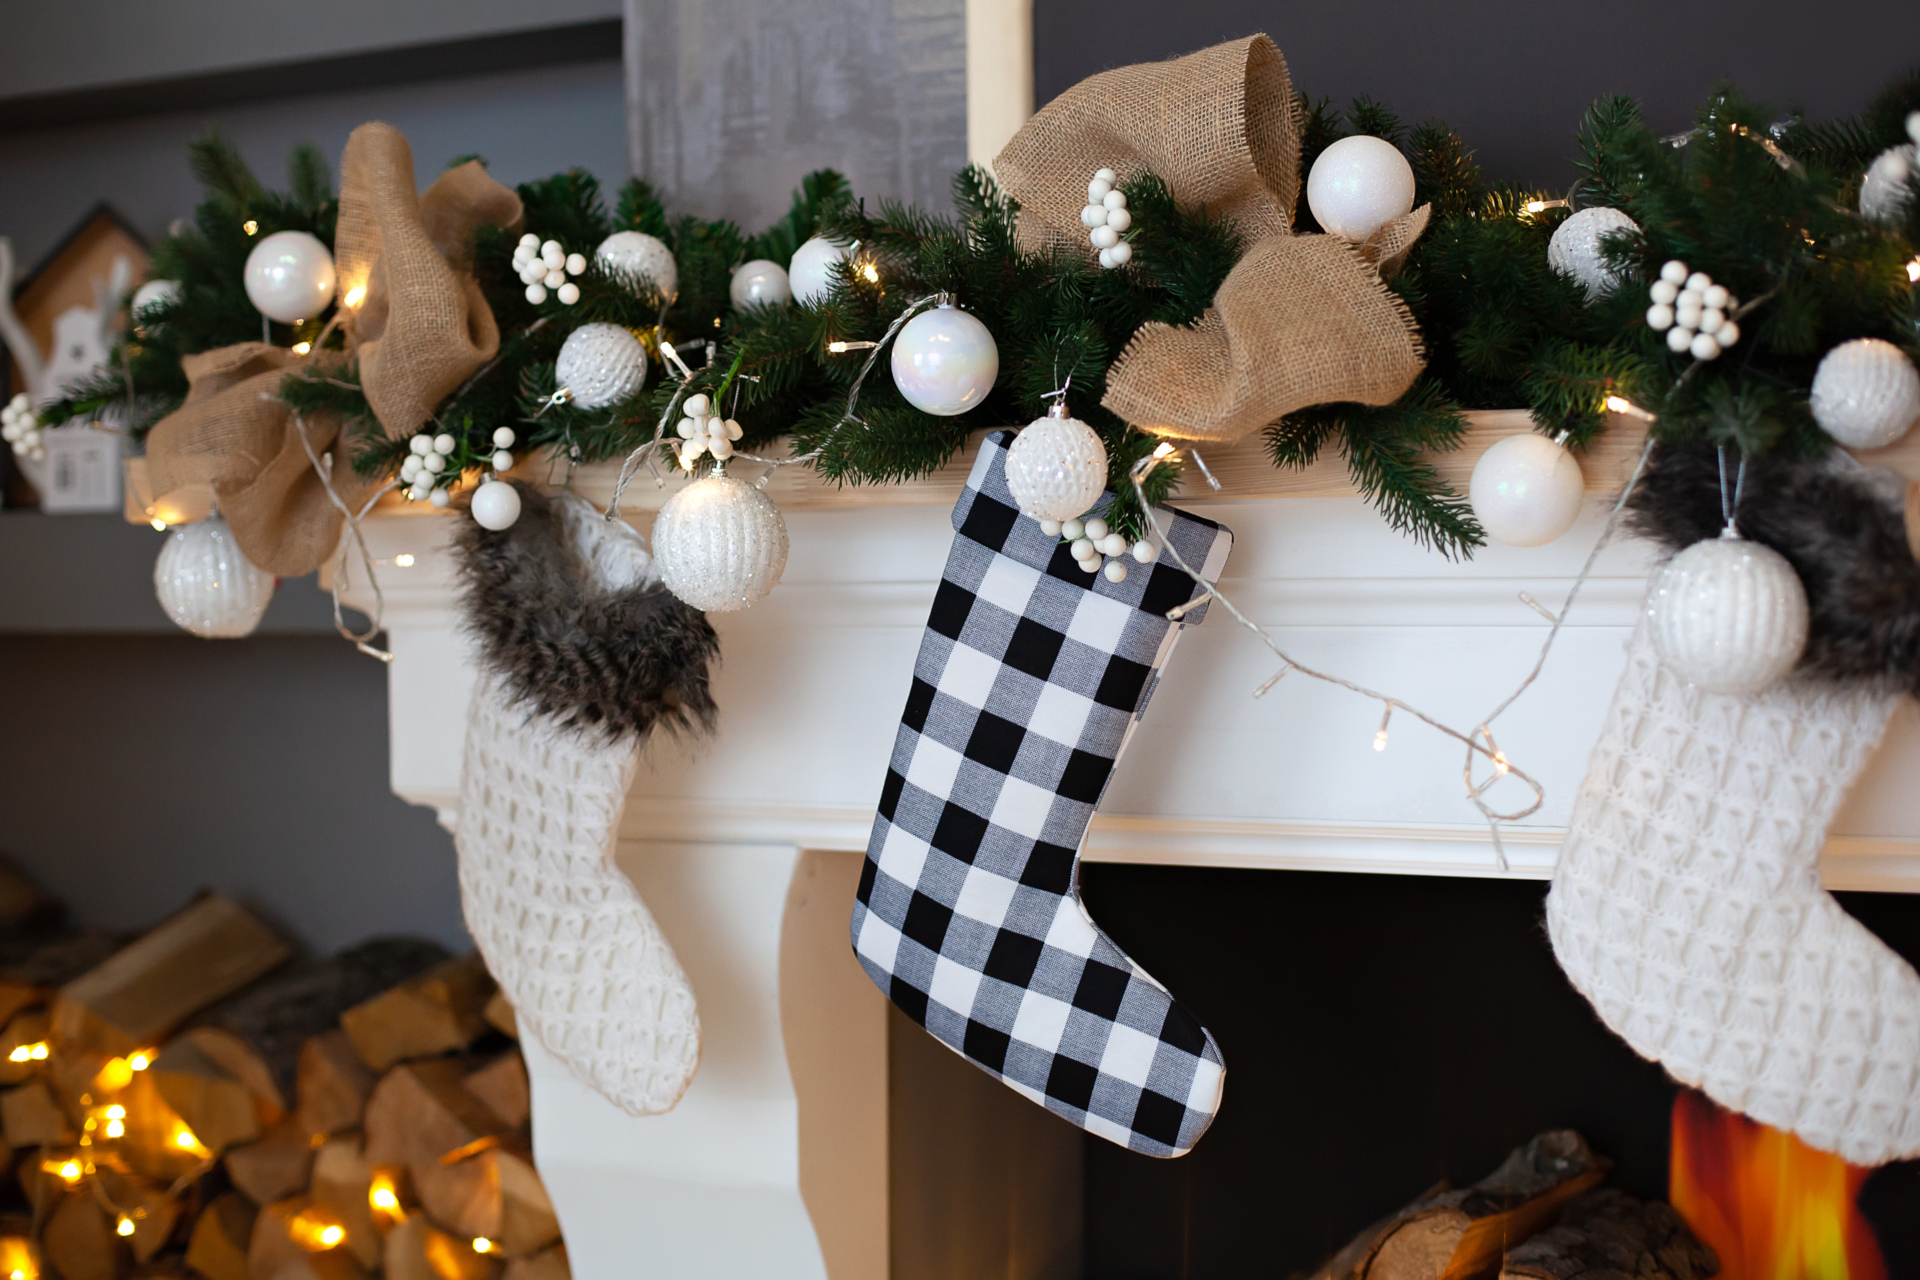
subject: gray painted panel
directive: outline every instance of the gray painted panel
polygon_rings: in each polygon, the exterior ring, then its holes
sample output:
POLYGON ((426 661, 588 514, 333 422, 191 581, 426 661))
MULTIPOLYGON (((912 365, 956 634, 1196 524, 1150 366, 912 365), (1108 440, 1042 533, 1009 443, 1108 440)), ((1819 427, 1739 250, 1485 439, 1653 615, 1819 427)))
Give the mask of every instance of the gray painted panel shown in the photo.
POLYGON ((828 0, 627 0, 631 170, 664 189, 675 211, 734 219, 753 232, 785 213, 791 190, 805 173, 824 166, 840 169, 864 198, 899 197, 940 211, 949 208, 949 179, 966 161, 964 0, 880 0, 851 4, 828 0))

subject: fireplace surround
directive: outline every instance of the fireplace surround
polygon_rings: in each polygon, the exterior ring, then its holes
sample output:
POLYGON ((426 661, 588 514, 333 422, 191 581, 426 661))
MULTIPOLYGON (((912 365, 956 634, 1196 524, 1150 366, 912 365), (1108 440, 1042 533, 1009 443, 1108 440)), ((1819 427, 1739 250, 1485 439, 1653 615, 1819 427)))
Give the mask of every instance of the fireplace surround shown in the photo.
MULTIPOLYGON (((1233 1275, 1251 1266, 1309 1270, 1361 1226, 1444 1174, 1470 1182, 1538 1129, 1570 1125, 1618 1162, 1622 1186, 1661 1195, 1669 1083, 1602 1028, 1554 967, 1538 917, 1543 885, 1617 674, 1651 561, 1648 548, 1623 541, 1601 555, 1541 680, 1502 722, 1501 747, 1548 787, 1541 812, 1504 831, 1506 867, 1461 790, 1458 745, 1401 717, 1381 752, 1368 702, 1298 678, 1254 700, 1274 661, 1219 610, 1180 645, 1087 839, 1089 907, 1120 943, 1217 1029, 1232 1075, 1218 1130, 1181 1162, 1111 1152, 1000 1087, 894 1014, 851 959, 845 932, 859 860, 970 454, 933 478, 880 491, 836 490, 788 469, 768 489, 786 514, 793 549, 782 585, 749 612, 718 616, 720 728, 710 740, 654 739, 629 797, 619 856, 684 962, 702 1008, 703 1065, 681 1106, 665 1117, 626 1118, 529 1045, 538 1161, 554 1196, 581 1280, 627 1275, 639 1249, 665 1274, 869 1277, 1233 1275)), ((1587 464, 1589 507, 1572 534, 1532 552, 1492 546, 1464 565, 1424 552, 1384 526, 1331 465, 1289 474, 1225 450, 1208 460, 1225 487, 1180 499, 1237 534, 1223 589, 1304 659, 1407 698, 1454 724, 1477 722, 1530 667, 1548 624, 1522 597, 1559 609, 1638 441, 1619 421, 1587 464)), ((454 609, 443 522, 394 511, 367 522, 393 654, 389 677, 393 790, 455 825, 469 661, 454 609)), ((1920 754, 1920 721, 1907 703, 1836 824, 1822 863, 1828 888, 1869 891, 1896 947, 1920 885, 1920 800, 1901 784, 1920 754)), ((1465 471, 1492 440, 1527 428, 1524 414, 1480 414, 1453 465, 1465 471)), ((624 506, 643 533, 664 494, 642 476, 624 506)), ((604 505, 610 470, 586 468, 572 482, 604 505)), ((345 589, 357 606, 373 603, 357 570, 345 589)))

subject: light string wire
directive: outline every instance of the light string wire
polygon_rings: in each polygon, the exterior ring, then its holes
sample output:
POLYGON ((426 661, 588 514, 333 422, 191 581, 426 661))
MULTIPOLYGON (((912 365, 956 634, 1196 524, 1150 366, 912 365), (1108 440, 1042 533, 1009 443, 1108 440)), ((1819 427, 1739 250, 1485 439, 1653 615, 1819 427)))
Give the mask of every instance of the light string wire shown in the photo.
MULTIPOLYGON (((380 499, 398 487, 397 480, 389 480, 374 491, 356 513, 335 489, 328 468, 309 440, 302 414, 288 405, 301 443, 312 467, 330 501, 343 515, 352 541, 342 538, 337 555, 331 591, 334 625, 339 635, 353 643, 359 651, 386 663, 393 662, 393 653, 369 643, 383 630, 384 596, 371 552, 365 538, 362 521, 380 499), (374 598, 367 629, 358 633, 345 622, 341 589, 348 576, 350 550, 358 549, 362 566, 374 598)), ((263 395, 262 399, 286 402, 273 395, 263 395)))
MULTIPOLYGON (((1202 592, 1196 599, 1168 611, 1167 617, 1174 622, 1209 601, 1216 601, 1283 663, 1281 668, 1255 691, 1254 697, 1262 696, 1293 671, 1380 702, 1384 710, 1374 741, 1377 750, 1384 748, 1388 726, 1394 712, 1402 711, 1461 743, 1467 752, 1462 775, 1467 797, 1487 822, 1501 871, 1510 870, 1500 833, 1500 824, 1520 821, 1538 811, 1546 799, 1543 784, 1509 761, 1496 743, 1489 726, 1537 680, 1574 602, 1602 552, 1614 536, 1627 503, 1639 481, 1654 444, 1649 433, 1634 468, 1609 515, 1609 519, 1571 587, 1566 603, 1556 615, 1535 663, 1518 687, 1470 732, 1462 732, 1401 699, 1308 666, 1281 648, 1266 629, 1249 618, 1217 585, 1208 583, 1170 540, 1155 509, 1147 503, 1143 481, 1153 468, 1176 452, 1166 445, 1134 464, 1129 477, 1136 500, 1165 551, 1202 592), (1494 811, 1484 796, 1501 777, 1514 777, 1531 790, 1535 799, 1524 808, 1508 812, 1494 811), (1475 755, 1484 756, 1495 771, 1483 782, 1476 783, 1472 775, 1475 755)), ((1537 610, 1549 612, 1529 600, 1537 610)))

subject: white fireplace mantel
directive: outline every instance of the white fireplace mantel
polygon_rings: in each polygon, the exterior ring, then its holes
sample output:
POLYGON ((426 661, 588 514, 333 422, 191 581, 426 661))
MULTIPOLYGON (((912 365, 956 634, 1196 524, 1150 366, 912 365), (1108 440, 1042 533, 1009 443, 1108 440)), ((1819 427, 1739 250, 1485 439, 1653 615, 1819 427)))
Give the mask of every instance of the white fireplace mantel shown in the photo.
MULTIPOLYGON (((645 1275, 888 1276, 885 1007, 846 952, 844 921, 929 605, 945 559, 964 460, 928 482, 895 489, 835 492, 788 473, 772 489, 787 518, 792 552, 781 585, 750 611, 713 617, 723 653, 712 682, 721 720, 711 739, 654 738, 629 798, 620 856, 688 967, 706 1030, 702 1073, 675 1114, 641 1121, 620 1115, 534 1048, 537 1157, 554 1190, 579 1280, 645 1275), (635 1249, 657 1265, 634 1269, 635 1249)), ((1088 859, 1255 868, 1546 878, 1617 676, 1651 561, 1647 547, 1623 542, 1602 554, 1539 681, 1495 727, 1506 755, 1547 787, 1540 812, 1504 830, 1507 871, 1462 789, 1459 745, 1401 715, 1384 751, 1373 750, 1378 704, 1295 674, 1255 700, 1277 663, 1221 609, 1182 639, 1088 837, 1088 859)), ((1236 533, 1222 589, 1302 660, 1399 697, 1458 727, 1472 727, 1510 692, 1533 662, 1549 624, 1521 595, 1557 610, 1604 522, 1607 498, 1594 492, 1576 529, 1544 549, 1488 548, 1454 564, 1395 533, 1332 472, 1285 483, 1286 496, 1241 497, 1222 457, 1226 489, 1182 502, 1236 533)), ((454 610, 445 520, 395 512, 368 521, 390 640, 392 785, 454 825, 470 659, 454 610)), ((1832 888, 1920 891, 1920 796, 1908 783, 1920 762, 1920 716, 1909 701, 1833 828, 1822 870, 1832 888)), ((644 533, 662 496, 643 475, 627 505, 644 533)), ((1477 448, 1525 424, 1508 417, 1476 424, 1477 448)), ((599 469, 579 476, 581 489, 604 501, 608 478, 599 469)))

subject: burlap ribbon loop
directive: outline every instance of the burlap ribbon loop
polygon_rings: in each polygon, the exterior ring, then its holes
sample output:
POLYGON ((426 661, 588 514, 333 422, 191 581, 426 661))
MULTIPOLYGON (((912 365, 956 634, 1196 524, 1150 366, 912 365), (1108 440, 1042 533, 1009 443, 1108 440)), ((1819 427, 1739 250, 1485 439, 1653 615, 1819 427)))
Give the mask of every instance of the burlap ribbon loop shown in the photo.
POLYGON ((1096 75, 1067 91, 1030 120, 995 160, 996 176, 1021 206, 1019 233, 1024 248, 1092 254, 1080 216, 1088 180, 1103 166, 1126 178, 1147 169, 1163 178, 1182 207, 1232 219, 1246 248, 1206 313, 1194 326, 1143 325, 1110 369, 1104 407, 1155 435, 1233 441, 1308 405, 1344 401, 1385 405, 1406 392, 1424 366, 1424 351, 1412 316, 1383 281, 1401 266, 1429 219, 1426 206, 1388 224, 1358 246, 1331 235, 1293 236, 1291 226, 1300 180, 1301 112, 1281 52, 1266 36, 1255 35, 1162 63, 1129 66, 1096 75))
MULTIPOLYGON (((472 162, 445 173, 422 195, 416 197, 410 150, 398 131, 377 122, 354 130, 343 158, 341 209, 334 247, 343 317, 368 401, 390 439, 413 433, 437 404, 498 351, 497 325, 468 269, 471 235, 479 224, 514 225, 522 215, 518 198, 472 162)), ((290 351, 251 341, 185 358, 189 392, 181 408, 158 423, 147 436, 146 475, 154 498, 209 484, 247 559, 278 576, 300 576, 321 566, 338 544, 343 518, 313 468, 290 409, 276 397, 283 378, 304 361, 290 351)), ((339 423, 321 415, 305 422, 315 455, 331 455, 329 479, 346 504, 358 508, 373 486, 353 473, 339 423)), ((344 365, 337 352, 309 358, 324 370, 344 365)))

